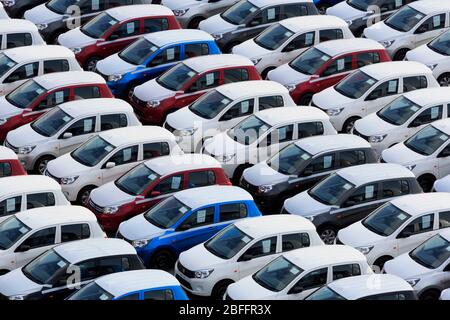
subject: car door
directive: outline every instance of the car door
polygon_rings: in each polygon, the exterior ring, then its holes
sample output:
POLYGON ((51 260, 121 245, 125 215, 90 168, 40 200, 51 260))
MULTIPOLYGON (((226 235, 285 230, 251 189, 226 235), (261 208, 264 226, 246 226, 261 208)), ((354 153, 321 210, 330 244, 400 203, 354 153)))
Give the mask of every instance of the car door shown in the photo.
POLYGON ((350 73, 351 73, 353 69, 353 57, 352 53, 347 55, 344 55, 334 59, 333 61, 327 63, 327 65, 320 74, 318 78, 310 81, 313 83, 320 83, 320 88, 324 89, 333 86, 341 80, 350 73))
MULTIPOLYGON (((426 125, 437 120, 442 119, 443 111, 443 105, 439 105, 426 108, 422 111, 422 109, 417 115, 413 116, 408 125, 403 136, 399 136, 399 140, 407 139, 415 133, 420 130, 426 125)), ((415 105, 411 107, 413 111, 419 108, 419 107, 415 105)))
POLYGON ((414 32, 414 47, 420 46, 420 45, 428 43, 429 41, 445 32, 449 23, 445 21, 449 18, 447 18, 447 13, 441 13, 430 17, 423 22, 418 26, 414 32))
POLYGON ((9 93, 18 87, 29 79, 35 77, 39 75, 39 61, 35 61, 37 62, 27 63, 22 65, 16 68, 7 75, 2 84, 2 91, 0 94, 5 95, 9 93))
POLYGON ((265 29, 274 23, 280 20, 281 9, 279 5, 272 5, 261 10, 249 21, 243 31, 238 30, 239 33, 243 32, 243 40, 249 39, 254 37, 260 33, 265 29))
POLYGON ((442 178, 450 174, 450 143, 447 143, 447 145, 443 147, 437 156, 438 175, 437 179, 442 178))
POLYGON ((435 213, 428 213, 415 218, 411 221, 399 231, 396 238, 397 246, 396 245, 398 254, 400 254, 411 251, 413 249, 436 233, 434 223, 435 225, 435 213))
POLYGON ((314 291, 326 284, 327 284, 328 280, 329 267, 325 267, 310 271, 301 277, 290 289, 287 294, 287 300, 302 300, 314 291))
MULTIPOLYGON (((252 99, 247 99, 236 103, 230 107, 223 114, 218 121, 220 131, 225 131, 228 129, 233 127, 243 120, 246 117, 254 113, 255 98, 250 98, 252 99)), ((210 135, 212 133, 207 133, 210 135)))
POLYGON ((181 54, 180 45, 174 45, 161 50, 152 57, 150 61, 147 62, 145 71, 151 69, 151 73, 144 73, 144 77, 154 77, 162 73, 181 60, 181 54))
POLYGON ((23 195, 15 195, 13 196, 7 196, 7 197, 0 200, 0 222, 4 221, 5 220, 11 216, 12 214, 25 210, 22 206, 22 201, 23 195))
POLYGON ((101 166, 101 170, 102 184, 112 181, 116 179, 123 174, 138 164, 138 159, 139 145, 133 145, 120 148, 121 149, 117 151, 105 161, 103 163, 101 166), (115 163, 114 167, 110 168, 106 168, 108 163, 115 163))
POLYGON ((280 249, 277 249, 277 245, 279 236, 274 235, 269 237, 264 238, 255 242, 247 249, 243 252, 237 260, 237 264, 238 268, 239 276, 241 278, 245 277, 257 271, 276 257, 275 253, 280 252, 280 249))
POLYGON ((72 151, 82 143, 90 139, 95 134, 96 130, 96 116, 90 116, 80 119, 76 120, 60 133, 58 137, 59 147, 59 155, 62 155, 72 151))
MULTIPOLYGON (((23 32, 25 33, 12 33, 5 35, 5 49, 9 49, 18 47, 27 46, 31 46, 33 41, 32 39, 32 35, 28 32, 23 32)), ((0 40, 0 44, 1 46, 1 42, 0 40)))
POLYGON ((55 106, 62 103, 66 102, 70 100, 70 88, 62 88, 60 89, 56 89, 47 93, 48 94, 38 99, 40 100, 36 102, 32 108, 32 110, 28 111, 23 114, 24 122, 22 123, 28 123, 33 121, 39 117, 44 113, 50 110, 55 106))
POLYGON ((59 240, 59 235, 57 235, 57 231, 59 234, 59 227, 55 226, 48 227, 38 230, 34 231, 28 235, 28 237, 22 240, 17 246, 14 251, 15 255, 16 264, 16 268, 22 267, 33 259, 46 251, 54 246, 59 240))
POLYGON ((263 161, 267 159, 272 155, 278 152, 287 145, 295 139, 294 132, 295 124, 290 124, 288 125, 284 125, 277 128, 272 128, 270 132, 264 137, 258 145, 257 150, 250 150, 250 156, 254 156, 255 152, 257 155, 257 162, 263 161))
POLYGON ((363 116, 376 112, 382 107, 386 105, 395 99, 399 93, 400 85, 399 87, 400 81, 398 78, 384 81, 377 85, 371 92, 366 95, 365 101, 361 109, 363 116))
POLYGON ((177 105, 180 107, 188 105, 205 93, 221 84, 221 71, 217 70, 208 72, 199 76, 193 81, 192 80, 186 89, 185 89, 184 93, 175 97, 177 105))
POLYGON ((35 208, 46 207, 55 206, 56 204, 56 198, 54 193, 50 191, 43 191, 41 192, 35 193, 31 193, 26 195, 26 210, 32 209, 35 208))
POLYGON ((283 53, 278 57, 280 58, 276 61, 276 65, 284 64, 289 62, 299 55, 303 52, 310 47, 314 45, 315 41, 315 31, 312 31, 298 35, 297 35, 286 44, 281 51, 283 53))
POLYGON ((137 205, 142 206, 140 212, 150 208, 154 205, 162 201, 177 192, 185 189, 185 175, 182 173, 178 173, 168 176, 160 180, 154 187, 147 191, 144 199, 140 201, 137 201, 137 205))
POLYGON ((119 51, 125 47, 138 38, 141 34, 141 19, 132 19, 120 23, 112 30, 106 38, 104 42, 99 42, 98 46, 103 52, 102 56, 106 56, 119 51))

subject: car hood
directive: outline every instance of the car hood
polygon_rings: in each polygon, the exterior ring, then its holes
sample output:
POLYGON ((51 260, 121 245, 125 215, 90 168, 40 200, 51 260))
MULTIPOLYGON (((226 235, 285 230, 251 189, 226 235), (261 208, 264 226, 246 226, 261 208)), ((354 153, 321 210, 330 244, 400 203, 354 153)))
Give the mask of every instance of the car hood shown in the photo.
POLYGON ((375 24, 365 29, 364 32, 365 37, 379 42, 384 41, 390 40, 403 35, 404 33, 389 27, 382 21, 375 24))
POLYGON ((422 155, 415 152, 405 146, 404 143, 399 143, 387 149, 382 152, 382 159, 389 163, 394 163, 402 165, 408 165, 427 158, 427 156, 422 155))
POLYGON ((143 84, 135 87, 134 91, 134 95, 140 99, 144 101, 150 101, 156 99, 161 100, 175 95, 175 91, 170 90, 163 87, 157 83, 156 79, 153 79, 143 84))
POLYGON ((0 293, 6 296, 25 295, 39 291, 42 289, 42 285, 37 284, 26 277, 23 273, 21 268, 13 270, 12 271, 0 277, 0 293))
POLYGON ((431 270, 417 263, 411 259, 408 252, 401 255, 392 260, 386 262, 384 266, 386 273, 395 275, 400 277, 404 279, 408 279, 422 275, 431 271, 431 270))
POLYGON ((432 50, 426 44, 421 46, 420 46, 408 52, 407 53, 406 58, 411 61, 415 61, 420 62, 426 65, 430 65, 441 62, 442 61, 448 60, 448 57, 440 54, 439 53, 432 50))
POLYGON ((20 147, 28 145, 36 145, 41 142, 43 142, 49 138, 45 137, 41 135, 31 128, 31 124, 27 124, 10 131, 7 135, 7 139, 9 143, 15 147, 20 147))
POLYGON ((373 232, 369 230, 362 225, 361 221, 359 221, 339 231, 338 236, 339 240, 346 245, 353 247, 355 247, 371 245, 386 238, 373 232))
POLYGON ((96 43, 98 39, 93 38, 81 32, 80 27, 76 28, 68 31, 58 36, 58 43, 68 48, 82 48, 89 45, 96 43))
POLYGON ((114 180, 101 186, 93 190, 90 195, 91 200, 97 205, 102 207, 111 206, 115 206, 119 205, 133 201, 135 197, 129 194, 122 191, 116 186, 114 180))
POLYGON ((3 97, 0 97, 0 118, 8 118, 22 113, 23 111, 23 109, 15 107, 15 106, 8 102, 5 96, 1 96, 3 97))
POLYGON ((171 9, 172 10, 188 8, 197 6, 200 4, 198 0, 163 0, 161 3, 161 5, 165 6, 171 9))
POLYGON ((313 101, 316 105, 325 110, 333 108, 339 108, 344 107, 349 104, 353 103, 355 100, 347 97, 341 94, 334 89, 334 87, 330 87, 318 93, 313 96, 313 101))
POLYGON ((80 163, 76 161, 72 157, 69 153, 61 156, 53 160, 48 163, 47 168, 50 174, 58 178, 67 177, 80 174, 85 173, 93 169, 80 163))
POLYGON ((357 18, 362 17, 367 15, 367 12, 359 10, 347 4, 345 0, 331 7, 326 10, 326 14, 329 15, 336 16, 343 19, 344 20, 352 20, 357 18))
POLYGON ((126 239, 131 240, 151 239, 158 236, 164 234, 165 230, 157 227, 149 222, 145 218, 143 213, 139 215, 134 217, 121 223, 119 227, 119 231, 121 235, 123 235, 126 239))
POLYGON ((225 33, 237 29, 237 25, 232 24, 226 21, 218 14, 204 20, 200 22, 199 26, 199 30, 200 29, 207 32, 211 34, 225 33))
POLYGON ((265 161, 257 164, 243 171, 243 176, 246 181, 255 186, 268 185, 276 184, 288 181, 289 176, 283 174, 273 169, 265 161))
POLYGON ((59 20, 61 20, 63 16, 62 15, 52 11, 47 8, 45 4, 41 4, 31 9, 26 11, 24 14, 24 18, 34 23, 34 24, 49 23, 59 20))
POLYGON ((376 113, 373 113, 355 122, 355 129, 360 133, 367 136, 371 136, 379 134, 386 134, 391 131, 399 127, 382 120, 376 113))
POLYGON ((252 276, 247 276, 239 281, 228 286, 227 293, 233 300, 254 300, 269 299, 275 295, 275 292, 269 290, 261 286, 255 282, 252 276))
POLYGON ((118 74, 124 74, 131 71, 136 70, 137 66, 127 62, 119 57, 118 52, 104 59, 99 61, 96 65, 96 69, 101 73, 108 76, 118 74))
POLYGON ((291 198, 287 199, 284 203, 284 207, 289 213, 306 217, 308 216, 312 216, 328 212, 331 208, 331 207, 317 201, 310 196, 307 191, 305 191, 291 198))
POLYGON ((222 259, 218 257, 210 252, 204 247, 204 243, 201 243, 184 252, 181 253, 179 257, 179 261, 182 265, 188 269, 193 271, 200 270, 228 262, 228 260, 222 259), (201 259, 198 258, 201 257, 201 259))
POLYGON ((207 120, 193 113, 189 108, 190 107, 186 107, 180 109, 173 113, 170 113, 167 117, 167 123, 172 127, 178 130, 199 127, 200 124, 207 121, 207 120))
POLYGON ((282 84, 283 85, 293 84, 297 84, 305 82, 310 80, 311 76, 299 72, 295 70, 288 64, 284 64, 273 70, 268 73, 268 80, 274 81, 282 84))
POLYGON ((273 51, 268 50, 258 45, 254 40, 255 39, 251 39, 233 47, 232 52, 234 54, 236 54, 250 58, 258 58, 263 56, 268 55, 273 53, 273 51))
POLYGON ((245 146, 235 141, 228 136, 227 132, 223 132, 216 135, 212 138, 205 141, 204 146, 206 152, 215 156, 220 156, 229 155, 237 153, 241 150, 245 150, 245 146))

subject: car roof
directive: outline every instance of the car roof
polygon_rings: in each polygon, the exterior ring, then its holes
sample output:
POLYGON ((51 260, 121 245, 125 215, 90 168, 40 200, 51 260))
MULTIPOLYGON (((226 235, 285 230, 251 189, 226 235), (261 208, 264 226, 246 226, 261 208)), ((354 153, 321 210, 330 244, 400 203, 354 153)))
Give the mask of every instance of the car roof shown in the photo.
POLYGON ((276 126, 285 123, 292 123, 300 121, 319 120, 327 120, 330 118, 326 113, 319 109, 314 107, 308 107, 304 106, 300 107, 295 107, 291 106, 291 107, 272 108, 257 112, 255 116, 272 126, 276 126))
POLYGON ((10 149, 6 147, 2 146, 0 146, 0 161, 3 160, 17 160, 18 158, 17 154, 15 153, 10 149))
POLYGON ((214 41, 214 38, 208 33, 202 30, 194 29, 178 29, 174 30, 168 30, 157 32, 151 33, 144 36, 145 39, 160 47, 172 44, 180 43, 184 43, 198 41, 214 41))
POLYGON ((249 0, 249 2, 250 2, 256 6, 260 7, 264 7, 269 5, 282 4, 297 3, 301 2, 306 3, 313 3, 313 0, 269 0, 249 0))
POLYGON ((159 141, 162 139, 175 140, 175 136, 166 129, 158 126, 129 126, 131 127, 126 127, 109 130, 100 133, 99 136, 104 139, 108 142, 116 147, 127 144, 134 143, 139 143, 151 141, 159 141))
POLYGON ((204 154, 185 154, 177 155, 176 154, 172 155, 164 156, 151 159, 145 162, 145 165, 153 170, 160 175, 163 176, 173 173, 192 170, 208 168, 221 168, 221 164, 214 158, 208 155, 204 154))
POLYGON ((96 279, 95 282, 106 291, 116 297, 118 297, 132 292, 145 290, 155 288, 173 286, 179 286, 179 283, 174 276, 169 273, 162 270, 154 269, 146 269, 142 270, 134 270, 109 274, 96 279))
POLYGON ((426 74, 432 74, 432 71, 425 65, 421 63, 413 61, 394 61, 390 62, 386 62, 378 63, 366 66, 361 68, 360 70, 373 78, 377 80, 381 80, 388 77, 403 76, 407 75, 426 74))
POLYGON ((364 297, 385 293, 407 291, 413 291, 413 288, 403 279, 397 276, 390 274, 365 274, 367 275, 354 276, 340 279, 330 283, 328 287, 348 300, 355 300, 364 297))
POLYGON ((409 170, 401 165, 390 163, 373 163, 369 164, 366 164, 345 168, 338 171, 337 172, 340 176, 357 186, 363 185, 367 183, 391 179, 406 178, 415 178, 414 174, 409 170))
POLYGON ((18 32, 31 31, 35 31, 37 32, 38 30, 35 24, 30 21, 23 19, 0 19, 0 31, 3 33, 18 32))
POLYGON ((322 152, 337 150, 341 150, 357 148, 371 148, 370 143, 364 139, 355 135, 349 134, 337 134, 331 138, 328 136, 314 136, 301 139, 295 142, 296 145, 305 151, 312 155, 315 155, 322 152))
POLYGON ((19 63, 30 61, 34 61, 42 59, 46 59, 67 57, 71 57, 75 58, 74 53, 69 49, 63 46, 57 45, 47 45, 43 44, 41 45, 23 46, 5 50, 3 53, 16 62, 19 63))
POLYGON ((320 43, 314 47, 317 49, 332 57, 348 53, 372 50, 384 50, 385 48, 378 42, 371 39, 363 38, 353 38, 349 39, 345 39, 333 40, 320 43))
POLYGON ((63 73, 59 72, 41 75, 36 77, 32 79, 42 86, 48 90, 59 87, 72 85, 83 84, 106 84, 105 80, 98 74, 93 72, 81 71, 68 71, 63 73))
POLYGON ((406 195, 395 199, 389 202, 412 216, 416 216, 424 213, 431 212, 435 212, 450 209, 450 193, 438 192, 431 193, 425 193, 406 195))
POLYGON ((161 5, 147 4, 135 4, 133 5, 121 6, 114 8, 106 10, 106 13, 114 18, 119 21, 122 21, 135 18, 151 16, 173 16, 173 11, 166 7, 161 5))
POLYGON ((133 112, 133 109, 130 104, 123 100, 114 98, 94 98, 92 99, 85 99, 72 101, 68 102, 58 105, 58 107, 68 114, 74 118, 88 114, 99 114, 103 113, 124 112, 133 112))
POLYGON ((342 19, 338 17, 329 15, 312 15, 310 16, 302 16, 294 17, 286 19, 279 21, 279 25, 280 24, 295 33, 303 31, 328 28, 338 26, 347 28, 348 24, 342 19))
POLYGON ((132 245, 122 239, 110 238, 93 238, 65 243, 54 247, 54 251, 72 264, 91 259, 108 256, 127 255, 136 255, 136 251, 132 245))
POLYGON ((416 90, 411 91, 403 94, 403 96, 417 104, 421 106, 425 106, 437 104, 450 102, 450 87, 435 87, 431 88, 428 88, 416 90))
POLYGON ((253 201, 252 196, 245 190, 241 188, 233 186, 213 185, 209 186, 187 189, 174 194, 174 197, 192 209, 195 209, 203 206, 210 205, 227 202, 242 201, 253 201))
POLYGON ((236 66, 254 66, 250 59, 246 57, 234 54, 220 54, 216 55, 209 55, 196 57, 187 59, 182 62, 183 63, 190 68, 194 70, 198 73, 201 73, 210 70, 236 66))
POLYGON ((256 239, 272 234, 308 231, 315 231, 316 228, 312 222, 305 218, 297 215, 270 215, 266 216, 256 217, 249 219, 244 219, 236 222, 235 226, 248 235, 253 238, 256 239))
POLYGON ((251 81, 236 82, 222 85, 216 88, 217 91, 232 100, 241 99, 241 98, 259 96, 266 96, 283 93, 289 94, 287 88, 277 82, 265 80, 255 80, 251 81))
POLYGON ((61 186, 53 179, 47 176, 39 175, 22 175, 20 176, 12 176, 0 178, 0 195, 12 194, 22 192, 32 192, 44 190, 61 190, 61 186))
POLYGON ((409 6, 419 11, 424 14, 428 15, 441 12, 446 10, 450 12, 450 2, 448 1, 436 0, 424 0, 420 1, 416 1, 408 4, 408 6, 409 6))
POLYGON ((445 118, 447 119, 438 120, 434 122, 431 123, 431 125, 440 130, 448 135, 450 135, 450 118, 445 118))
POLYGON ((15 216, 26 225, 32 229, 37 229, 49 226, 66 223, 89 222, 96 222, 97 220, 95 215, 91 211, 84 207, 67 205, 68 206, 59 206, 41 207, 27 210, 16 213, 15 216))

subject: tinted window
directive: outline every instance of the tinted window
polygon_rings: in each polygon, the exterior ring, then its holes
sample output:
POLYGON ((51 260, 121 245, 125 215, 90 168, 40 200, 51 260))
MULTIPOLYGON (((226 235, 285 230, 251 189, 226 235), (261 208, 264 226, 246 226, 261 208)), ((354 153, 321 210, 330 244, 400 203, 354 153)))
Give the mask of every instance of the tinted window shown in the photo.
POLYGON ((383 194, 383 198, 387 198, 400 196, 402 195, 409 194, 409 185, 408 181, 404 180, 395 180, 391 181, 386 181, 382 183, 383 194))
POLYGON ((254 17, 251 24, 252 26, 273 22, 280 20, 280 7, 271 7, 273 8, 269 8, 265 9, 258 14, 254 17))
POLYGON ((227 221, 244 218, 247 217, 247 208, 246 204, 242 203, 231 203, 233 204, 228 204, 220 205, 220 221, 227 221))
POLYGON ((27 194, 27 209, 37 208, 39 207, 54 206, 55 204, 55 197, 53 193, 49 192, 45 193, 27 194))
POLYGON ((260 111, 271 108, 280 107, 284 106, 284 101, 282 97, 283 96, 268 96, 266 97, 260 97, 259 100, 259 111, 260 111))
POLYGON ((403 80, 403 91, 405 92, 412 91, 417 89, 426 88, 427 86, 427 78, 424 76, 415 76, 413 77, 405 77, 403 80))
POLYGON ((323 268, 311 272, 304 276, 298 282, 294 287, 300 287, 304 289, 302 290, 306 290, 321 286, 327 283, 327 274, 328 270, 327 268, 323 268))
POLYGON ((364 67, 364 66, 380 62, 380 57, 379 53, 373 52, 365 52, 367 53, 362 53, 357 55, 356 57, 357 65, 358 68, 364 67))
POLYGON ((6 199, 0 202, 0 217, 10 215, 20 211, 21 209, 22 196, 18 196, 6 199))
POLYGON ((11 166, 10 163, 4 162, 2 163, 0 163, 0 177, 4 177, 11 176, 12 172, 11 166))
POLYGON ((90 237, 90 229, 88 224, 74 224, 70 225, 67 225, 61 226, 61 242, 68 242, 70 241, 86 239, 90 237))
POLYGON ((38 109, 43 109, 50 108, 61 103, 69 101, 69 97, 70 91, 69 89, 62 89, 64 90, 59 90, 51 93, 46 96, 38 105, 38 109))
POLYGON ((56 227, 51 227, 53 228, 49 228, 41 230, 36 232, 27 239, 21 244, 19 248, 25 246, 29 246, 31 249, 55 244, 55 241, 56 227))
POLYGON ((333 280, 337 280, 339 279, 348 277, 353 276, 361 275, 361 270, 359 265, 357 264, 349 264, 345 265, 335 266, 333 268, 333 280))
POLYGON ((137 161, 138 153, 138 146, 133 146, 131 147, 125 148, 119 151, 106 162, 113 162, 117 165, 121 165, 129 163, 136 162, 137 161))
POLYGON ((450 211, 446 211, 448 212, 440 212, 439 215, 439 227, 440 229, 450 227, 450 211))
POLYGON ((322 74, 323 77, 329 76, 349 71, 353 70, 352 69, 352 56, 348 56, 336 60, 330 64, 327 68, 322 74))
POLYGON ((340 152, 339 163, 339 168, 342 168, 351 166, 364 164, 366 163, 366 159, 365 152, 361 150, 353 150, 349 151, 346 151, 340 152))
POLYGON ((132 21, 123 24, 116 29, 110 36, 110 40, 114 40, 118 38, 121 38, 128 37, 136 35, 140 33, 140 25, 139 21, 132 21))
POLYGON ((213 171, 200 171, 196 172, 190 172, 189 175, 189 188, 199 187, 211 185, 215 184, 216 179, 215 174, 213 171))
POLYGON ((320 122, 310 122, 308 123, 299 123, 298 126, 298 139, 299 139, 312 136, 321 135, 325 132, 324 131, 323 124, 320 122))
POLYGON ((168 48, 158 54, 148 63, 148 67, 152 67, 164 64, 175 62, 180 60, 180 47, 178 46, 174 46, 176 47, 168 48))
POLYGON ((38 74, 39 62, 34 62, 36 63, 32 63, 24 65, 20 67, 8 76, 4 81, 4 83, 9 83, 17 81, 31 78, 37 76, 38 74))
POLYGON ((49 73, 58 72, 62 72, 69 71, 69 64, 67 60, 63 59, 64 60, 52 60, 44 61, 44 72, 45 74, 49 73))
POLYGON ((444 28, 445 26, 445 14, 441 14, 428 18, 416 31, 416 32, 420 32, 422 33, 444 28))
POLYGON ((219 85, 219 72, 212 72, 207 74, 206 74, 201 77, 193 84, 192 84, 190 89, 188 90, 191 92, 199 91, 202 90, 215 87, 219 85))
POLYGON ((336 167, 335 166, 335 154, 326 154, 328 155, 321 156, 315 159, 306 167, 301 175, 304 176, 312 175, 313 174, 331 170, 336 167))
POLYGON ((321 30, 320 33, 320 42, 328 41, 330 40, 341 39, 343 38, 343 34, 342 30, 338 29, 330 29, 328 30, 321 30))
POLYGON ((377 99, 383 97, 397 94, 398 90, 398 80, 396 79, 397 80, 392 80, 385 82, 377 87, 369 96, 369 99, 377 99))
POLYGON ((379 185, 375 184, 373 185, 369 185, 361 187, 356 190, 353 195, 348 198, 344 206, 351 206, 356 205, 360 203, 372 201, 376 200, 378 196, 378 186, 379 185))
POLYGON ((118 272, 125 271, 129 270, 130 268, 128 258, 116 257, 103 257, 98 260, 97 265, 97 272, 98 276, 100 276, 118 272))
POLYGON ((209 48, 208 44, 204 43, 198 43, 194 44, 187 44, 184 46, 185 50, 185 59, 193 57, 201 56, 210 54, 209 53, 209 48))
POLYGON ((73 136, 77 136, 92 133, 95 131, 95 122, 96 120, 95 115, 94 117, 84 118, 86 119, 81 119, 72 124, 65 132, 70 133, 72 133, 73 136))
POLYGON ((268 146, 272 144, 280 143, 290 141, 293 139, 293 133, 294 125, 288 125, 279 128, 275 130, 268 134, 264 142, 262 142, 260 146, 268 146))
POLYGON ((231 119, 248 115, 253 114, 254 110, 254 99, 249 99, 251 100, 246 100, 236 104, 229 109, 222 117, 219 121, 223 120, 221 121, 229 120, 228 117, 231 117, 231 119))
POLYGON ((434 216, 434 214, 428 214, 430 215, 425 215, 414 220, 403 229, 402 233, 406 231, 412 234, 416 234, 433 230, 434 216))
POLYGON ((148 291, 144 293, 144 300, 174 300, 174 298, 172 290, 165 289, 167 290, 156 290, 148 291))
POLYGON ((100 91, 98 87, 90 86, 82 86, 84 87, 79 87, 74 89, 74 95, 76 100, 82 99, 86 99, 99 98, 100 96, 100 91))
POLYGON ((157 191, 163 194, 175 192, 181 190, 183 186, 183 176, 181 175, 176 175, 178 176, 173 176, 165 179, 160 182, 159 183, 154 189, 154 191, 157 191))
POLYGON ((127 125, 127 116, 124 114, 112 114, 108 115, 102 115, 100 119, 101 123, 101 131, 102 131, 119 128, 128 126, 127 125))
POLYGON ((285 19, 298 16, 303 16, 308 15, 308 11, 306 6, 302 4, 290 4, 282 6, 283 12, 281 15, 281 19, 285 19))
POLYGON ((214 207, 210 207, 198 210, 190 215, 182 224, 183 225, 188 225, 192 228, 199 227, 206 225, 213 224, 214 222, 214 211, 215 211, 214 207))
POLYGON ((273 254, 276 252, 276 247, 277 237, 275 236, 276 237, 271 237, 257 242, 248 249, 244 254, 245 255, 249 255, 253 257, 257 257, 266 255, 273 254))
POLYGON ((166 30, 169 28, 169 24, 167 19, 163 18, 164 19, 145 19, 144 22, 144 33, 149 33, 166 30))
POLYGON ((230 83, 242 81, 245 81, 249 79, 249 75, 247 69, 243 68, 235 68, 237 69, 232 69, 224 70, 224 82, 225 84, 230 83))
POLYGON ((144 154, 144 156, 143 154, 144 160, 149 159, 156 157, 170 154, 170 150, 169 145, 167 142, 158 142, 156 143, 152 143, 144 144, 143 150, 144 154))
POLYGON ((140 300, 139 293, 133 293, 135 294, 130 294, 119 298, 116 300, 132 300, 137 301, 135 300, 140 300))
POLYGON ((282 250, 283 252, 310 246, 310 239, 308 233, 298 233, 294 234, 282 235, 282 250))
POLYGON ((442 105, 440 106, 435 106, 427 109, 422 112, 411 122, 410 126, 420 126, 437 120, 442 118, 443 111, 443 107, 442 105))
POLYGON ((291 51, 303 48, 309 47, 313 45, 314 45, 315 39, 315 32, 311 32, 303 34, 302 34, 293 39, 284 49, 284 51, 291 51))
POLYGON ((16 33, 14 34, 8 34, 7 37, 7 49, 12 48, 32 45, 32 38, 31 34, 27 33, 16 33))

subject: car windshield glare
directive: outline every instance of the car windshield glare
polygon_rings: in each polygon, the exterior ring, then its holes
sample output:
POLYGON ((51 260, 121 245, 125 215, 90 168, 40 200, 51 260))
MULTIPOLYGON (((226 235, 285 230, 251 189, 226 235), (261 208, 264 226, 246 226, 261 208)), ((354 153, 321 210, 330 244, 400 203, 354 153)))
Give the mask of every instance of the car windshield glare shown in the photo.
POLYGON ((54 249, 52 249, 47 251, 33 260, 22 269, 24 275, 34 282, 41 284, 53 284, 55 279, 69 266, 69 262, 61 257, 54 249))
POLYGON ((173 91, 177 91, 181 89, 185 84, 197 75, 197 72, 188 67, 183 63, 179 63, 156 79, 157 83, 166 88, 173 91))
POLYGON ((413 151, 420 154, 425 156, 429 156, 436 152, 449 138, 449 136, 443 132, 431 125, 428 125, 404 142, 404 145, 413 151))
POLYGON ((144 38, 140 38, 127 47, 118 54, 120 58, 129 63, 135 65, 140 65, 144 64, 147 59, 156 52, 159 48, 151 42, 144 38))
POLYGON ((134 168, 118 179, 115 183, 118 188, 123 191, 131 195, 136 196, 143 193, 150 185, 160 177, 158 174, 149 168, 143 163, 134 168))
POLYGON ((336 205, 342 200, 342 196, 355 187, 356 186, 340 176, 339 174, 335 173, 324 179, 311 189, 307 192, 311 197, 316 200, 327 205, 336 205))
POLYGON ((409 253, 409 256, 415 261, 425 267, 431 269, 435 269, 439 267, 450 258, 450 242, 443 237, 441 235, 437 234, 420 245, 415 249, 409 253))
POLYGON ((412 216, 397 207, 391 203, 387 203, 376 210, 366 218, 362 221, 362 225, 371 231, 379 235, 386 237, 391 235, 412 216))
POLYGON ((47 8, 56 13, 60 14, 64 14, 66 13, 68 8, 73 5, 77 5, 79 6, 83 3, 87 1, 85 0, 50 0, 45 4, 47 8))
POLYGON ((347 4, 351 5, 350 6, 355 8, 361 11, 367 11, 369 8, 369 6, 373 6, 374 5, 374 1, 372 0, 347 0, 347 4))
POLYGON ((55 107, 55 108, 51 110, 35 121, 31 124, 31 128, 36 132, 41 135, 47 137, 51 137, 64 127, 68 123, 74 119, 61 109, 59 107, 55 107))
POLYGON ((282 174, 289 175, 293 175, 298 173, 300 168, 304 167, 305 163, 313 156, 299 147, 295 144, 290 144, 274 156, 267 162, 268 166, 282 174))
POLYGON ((407 5, 400 9, 386 20, 385 24, 395 30, 402 32, 408 32, 422 20, 425 16, 424 14, 418 11, 407 5))
POLYGON ((99 136, 96 136, 83 144, 72 152, 71 155, 73 159, 82 164, 89 167, 92 167, 96 165, 109 154, 113 151, 115 147, 99 136))
POLYGON ((271 291, 278 292, 282 290, 288 286, 303 270, 282 256, 280 256, 268 264, 259 271, 253 275, 253 280, 263 287, 271 291))
POLYGON ((309 75, 317 74, 318 70, 328 61, 332 58, 330 56, 317 49, 313 47, 307 50, 291 62, 289 64, 293 69, 301 73, 309 75))
POLYGON ((17 65, 17 63, 6 55, 7 54, 1 53, 0 54, 0 77, 2 77, 10 70, 15 66, 17 65))
POLYGON ((260 119, 257 116, 253 115, 248 117, 239 123, 233 128, 228 131, 228 136, 237 142, 245 145, 249 145, 253 143, 261 136, 270 129, 270 125, 260 119))
POLYGON ((334 87, 336 91, 345 96, 352 99, 358 99, 364 95, 377 81, 373 78, 358 69, 340 82, 334 87))
POLYGON ((80 31, 92 38, 98 39, 102 37, 105 33, 105 32, 118 23, 118 21, 105 12, 103 12, 88 22, 80 28, 80 31))
POLYGON ((24 223, 14 216, 12 216, 0 223, 0 250, 4 250, 8 249, 29 232, 31 229, 27 226, 24 223))
POLYGON ((258 36, 254 40, 255 43, 264 48, 272 51, 277 49, 291 37, 295 33, 280 24, 276 24, 264 31, 258 36))
POLYGON ((147 221, 161 229, 167 229, 173 227, 185 214, 191 210, 188 206, 183 203, 173 196, 171 196, 146 212, 144 216, 147 221))
POLYGON ((242 231, 234 225, 230 225, 206 242, 204 245, 207 250, 218 257, 224 259, 230 259, 243 249, 253 238, 249 236, 242 231))
POLYGON ((319 289, 306 298, 305 300, 347 300, 329 287, 328 286, 324 286, 319 289))
POLYGON ((403 96, 401 96, 393 101, 377 112, 377 115, 383 120, 391 124, 398 126, 403 125, 407 121, 422 108, 421 106, 416 104, 410 100, 403 96))
POLYGON ((6 96, 6 100, 13 105, 18 108, 25 109, 29 107, 39 96, 43 95, 47 91, 43 87, 33 80, 29 80, 14 90, 6 96))
POLYGON ((115 297, 101 287, 94 281, 81 288, 68 298, 68 300, 111 300, 115 297))
POLYGON ((438 53, 446 56, 450 56, 450 33, 449 31, 436 38, 428 44, 428 47, 434 51, 438 53))
POLYGON ((216 90, 212 90, 206 94, 189 106, 189 110, 190 110, 195 114, 205 119, 212 119, 216 117, 223 109, 233 101, 227 97, 216 90))
POLYGON ((235 25, 239 25, 243 23, 247 17, 258 9, 258 8, 251 3, 251 2, 245 0, 239 2, 232 6, 221 14, 221 17, 226 21, 230 23, 235 25))

